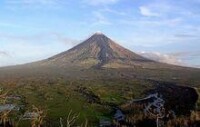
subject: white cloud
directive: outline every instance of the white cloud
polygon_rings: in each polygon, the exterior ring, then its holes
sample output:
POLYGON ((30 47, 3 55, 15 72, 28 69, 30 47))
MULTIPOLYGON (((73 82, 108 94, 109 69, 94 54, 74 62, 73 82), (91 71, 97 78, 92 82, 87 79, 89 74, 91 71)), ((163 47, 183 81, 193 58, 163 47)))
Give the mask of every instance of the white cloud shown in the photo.
POLYGON ((159 52, 139 52, 139 54, 145 57, 159 62, 171 64, 178 65, 184 65, 184 64, 181 59, 180 59, 175 55, 170 54, 172 55, 169 54, 163 54, 159 52))
POLYGON ((145 6, 141 6, 140 8, 139 6, 140 12, 143 16, 149 16, 149 17, 153 16, 158 17, 159 15, 159 13, 154 12, 149 8, 145 6))
POLYGON ((45 59, 51 56, 61 52, 64 51, 65 47, 64 44, 59 44, 52 42, 51 42, 47 45, 38 44, 34 44, 27 41, 25 42, 15 41, 17 42, 12 42, 8 43, 2 47, 0 48, 7 49, 9 52, 11 57, 1 57, 0 62, 0 66, 2 66, 13 65, 26 63, 40 60, 45 59))
POLYGON ((3 66, 21 64, 40 60, 45 59, 59 53, 68 49, 77 44, 79 42, 72 39, 69 39, 62 34, 56 33, 46 33, 35 35, 26 36, 12 35, 4 33, 0 33, 0 45, 1 43, 0 52, 0 66, 3 66))
POLYGON ((164 19, 175 18, 179 17, 186 18, 198 18, 199 16, 198 10, 196 6, 198 6, 198 4, 194 2, 196 0, 189 1, 185 0, 181 1, 165 0, 156 0, 152 2, 147 2, 140 6, 139 8, 140 12, 143 16, 152 17, 160 17, 164 19))
POLYGON ((52 35, 55 39, 56 40, 58 41, 56 42, 61 42, 65 44, 70 46, 74 46, 78 44, 80 41, 73 39, 68 38, 63 35, 59 33, 51 33, 51 37, 52 35))
POLYGON ((124 11, 119 10, 121 11, 117 10, 116 10, 108 8, 104 8, 99 11, 106 13, 109 13, 122 16, 127 16, 128 14, 124 11))
POLYGON ((169 53, 165 54, 160 52, 148 52, 142 51, 144 52, 139 52, 137 53, 145 57, 159 62, 171 64, 176 65, 191 67, 195 67, 200 68, 199 62, 200 52, 198 51, 190 52, 192 51, 179 52, 169 53))
POLYGON ((8 52, 4 51, 0 51, 0 58, 3 57, 9 57, 10 56, 8 52))
POLYGON ((142 20, 139 22, 137 23, 142 25, 145 26, 143 25, 150 26, 162 26, 163 27, 164 26, 169 27, 173 27, 179 25, 182 21, 182 19, 177 17, 178 18, 170 18, 166 19, 152 20, 142 20))
POLYGON ((119 0, 83 0, 84 3, 88 3, 87 4, 96 6, 97 5, 104 5, 117 3, 119 0))
POLYGON ((200 38, 200 36, 197 35, 192 33, 177 33, 179 34, 175 34, 174 37, 182 39, 193 38, 200 38))
POLYGON ((163 1, 157 0, 156 0, 152 2, 147 2, 140 6, 139 8, 140 12, 143 16, 154 17, 159 17, 166 18, 170 15, 169 14, 171 15, 172 11, 174 14, 177 13, 177 12, 173 12, 176 10, 177 11, 177 7, 178 9, 177 5, 175 8, 174 5, 170 2, 172 1, 161 0, 163 1))
POLYGON ((27 36, 12 35, 10 34, 4 33, 0 33, 0 37, 1 39, 13 42, 26 42, 28 43, 42 41, 40 42, 49 40, 59 43, 63 43, 69 46, 73 46, 79 43, 79 41, 72 39, 66 37, 62 34, 54 32, 49 32, 51 33, 44 33, 38 34, 27 36))
POLYGON ((111 25, 111 22, 100 12, 97 11, 93 12, 94 17, 93 22, 91 25, 93 26, 98 25, 111 25))

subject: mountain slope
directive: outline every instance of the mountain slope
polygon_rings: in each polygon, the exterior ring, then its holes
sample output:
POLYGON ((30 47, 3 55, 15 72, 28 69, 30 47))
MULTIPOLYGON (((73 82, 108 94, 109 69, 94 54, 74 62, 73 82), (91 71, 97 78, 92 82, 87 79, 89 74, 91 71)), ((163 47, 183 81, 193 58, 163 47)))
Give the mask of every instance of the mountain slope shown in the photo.
POLYGON ((133 67, 135 62, 154 62, 152 61, 147 59, 130 51, 131 50, 126 49, 119 45, 109 38, 105 36, 106 35, 100 33, 96 33, 86 40, 80 44, 71 49, 67 51, 52 57, 46 60, 42 61, 43 65, 50 64, 55 64, 59 66, 68 66, 72 65, 72 66, 93 67, 97 67, 97 68, 101 67, 105 67, 116 68, 117 66, 122 68, 127 67, 133 67))

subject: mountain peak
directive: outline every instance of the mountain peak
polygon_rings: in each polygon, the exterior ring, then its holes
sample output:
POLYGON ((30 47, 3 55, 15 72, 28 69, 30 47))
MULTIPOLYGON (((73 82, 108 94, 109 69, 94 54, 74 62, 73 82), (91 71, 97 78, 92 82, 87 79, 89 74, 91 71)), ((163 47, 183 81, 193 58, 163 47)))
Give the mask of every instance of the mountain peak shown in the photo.
MULTIPOLYGON (((88 38, 88 40, 91 39, 96 39, 96 41, 100 39, 100 40, 102 41, 104 40, 102 40, 101 39, 103 39, 103 38, 108 40, 109 38, 103 33, 99 31, 97 31, 97 32, 93 34, 93 35, 88 38)), ((104 42, 105 41, 106 41, 105 39, 104 42)))
POLYGON ((97 31, 97 33, 96 31, 94 35, 104 35, 101 31, 97 31))

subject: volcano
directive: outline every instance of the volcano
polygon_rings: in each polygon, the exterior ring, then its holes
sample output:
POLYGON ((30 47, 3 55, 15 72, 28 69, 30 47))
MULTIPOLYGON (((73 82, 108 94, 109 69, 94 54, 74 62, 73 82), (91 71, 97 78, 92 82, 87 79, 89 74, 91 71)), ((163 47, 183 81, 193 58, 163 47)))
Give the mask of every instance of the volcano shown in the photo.
POLYGON ((29 78, 44 77, 48 78, 53 77, 53 78, 58 77, 72 78, 81 79, 94 79, 98 78, 102 79, 109 78, 128 78, 126 79, 135 78, 149 79, 164 80, 183 80, 190 79, 192 75, 196 75, 199 74, 199 69, 193 68, 184 67, 162 63, 155 61, 149 59, 139 55, 121 46, 111 39, 102 33, 97 32, 84 41, 76 46, 66 51, 41 61, 16 66, 0 68, 0 81, 6 79, 25 79, 29 78))
POLYGON ((56 65, 61 67, 66 66, 74 66, 81 67, 86 68, 84 67, 91 68, 132 68, 140 66, 144 66, 144 64, 158 64, 158 63, 152 60, 150 60, 139 55, 121 46, 108 37, 102 33, 98 33, 100 32, 94 34, 90 37, 78 45, 69 50, 59 54, 40 62, 40 64, 45 65, 56 65))

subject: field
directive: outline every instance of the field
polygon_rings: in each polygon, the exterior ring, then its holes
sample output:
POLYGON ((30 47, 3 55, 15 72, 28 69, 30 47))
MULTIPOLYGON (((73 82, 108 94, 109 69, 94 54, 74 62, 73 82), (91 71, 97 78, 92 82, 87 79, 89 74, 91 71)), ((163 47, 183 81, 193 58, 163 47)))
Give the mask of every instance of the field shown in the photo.
MULTIPOLYGON (((67 119, 70 110, 74 115, 78 114, 78 117, 75 123, 76 125, 80 125, 86 121, 88 121, 88 126, 95 126, 99 125, 99 121, 107 119, 105 120, 113 121, 114 111, 115 108, 127 103, 129 101, 133 99, 141 98, 146 96, 148 91, 156 88, 157 84, 155 81, 160 82, 164 81, 169 82, 180 85, 195 87, 199 91, 198 83, 199 81, 198 76, 192 76, 197 74, 199 70, 193 71, 185 70, 187 73, 184 72, 184 70, 178 70, 181 72, 179 73, 171 71, 166 71, 162 72, 162 70, 157 71, 153 70, 140 69, 134 71, 122 70, 117 70, 117 71, 113 69, 109 70, 104 69, 102 70, 94 70, 70 71, 62 70, 54 72, 56 69, 52 69, 54 73, 49 73, 46 76, 44 72, 41 72, 37 75, 36 75, 39 70, 35 69, 32 73, 33 76, 27 75, 26 74, 24 78, 20 78, 20 74, 25 75, 18 70, 11 75, 13 80, 7 80, 6 76, 9 71, 5 71, 7 72, 0 78, 5 78, 1 84, 2 92, 9 91, 7 95, 20 96, 21 99, 17 102, 13 102, 22 107, 19 111, 13 111, 12 117, 17 121, 24 113, 28 111, 32 112, 32 107, 33 105, 45 112, 44 125, 51 126, 60 126, 60 118, 62 118, 64 124, 67 119), (71 75, 67 77, 68 74, 71 73, 71 75), (176 79, 172 78, 176 76, 176 79), (188 77, 184 79, 182 77, 188 77)), ((30 120, 20 120, 18 125, 24 127, 31 124, 30 120)), ((27 69, 25 72, 28 73, 30 70, 27 69)), ((199 107, 199 100, 198 105, 197 110, 199 107)))

